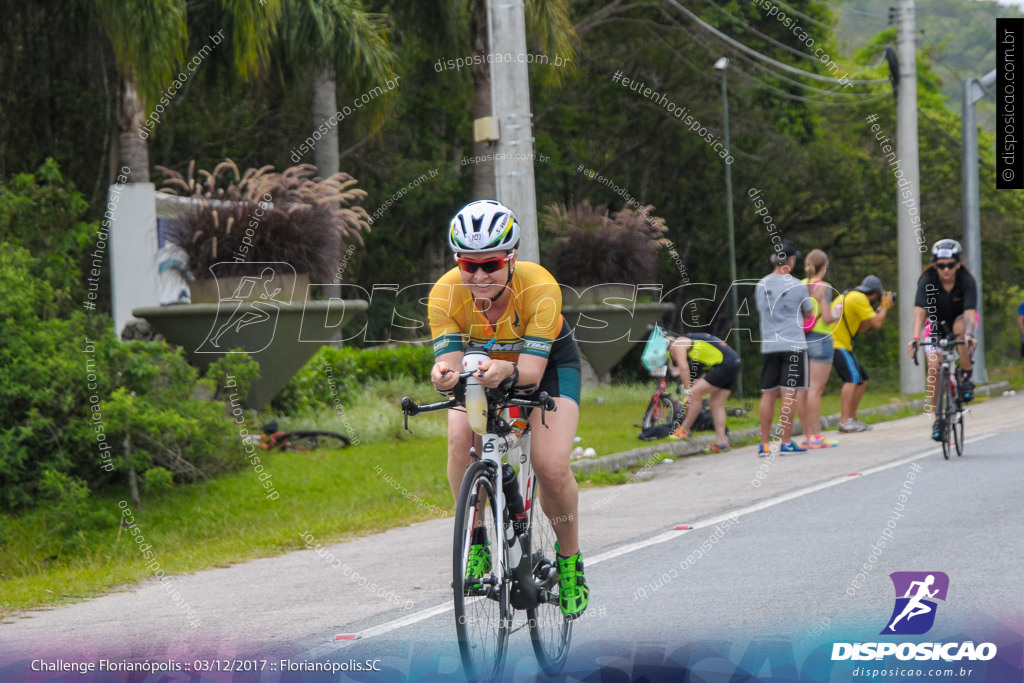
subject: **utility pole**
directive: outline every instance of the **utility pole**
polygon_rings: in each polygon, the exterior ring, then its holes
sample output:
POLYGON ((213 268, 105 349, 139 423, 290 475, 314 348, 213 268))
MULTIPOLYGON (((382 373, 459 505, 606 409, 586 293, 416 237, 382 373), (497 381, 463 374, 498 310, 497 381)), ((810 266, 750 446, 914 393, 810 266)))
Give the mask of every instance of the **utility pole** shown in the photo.
POLYGON ((915 0, 898 0, 898 43, 899 77, 897 96, 897 155, 904 178, 909 180, 908 188, 914 193, 913 207, 904 205, 897 192, 898 230, 898 293, 900 353, 900 392, 905 393, 918 393, 925 390, 924 374, 902 350, 905 344, 916 332, 913 328, 913 310, 918 278, 922 265, 915 230, 923 224, 919 170, 916 71, 915 0), (910 208, 917 208, 919 223, 913 223, 910 208))
MULTIPOLYGON (((976 103, 983 98, 996 81, 996 70, 994 69, 980 79, 974 78, 963 79, 962 128, 962 176, 963 198, 963 236, 967 267, 975 277, 977 285, 977 311, 982 315, 982 285, 977 134, 976 103)), ((984 325, 979 325, 975 332, 979 348, 974 364, 973 379, 978 384, 988 383, 988 379, 984 356, 984 325)))
MULTIPOLYGON (((733 316, 732 341, 735 352, 741 357, 740 340, 741 334, 739 328, 736 258, 734 228, 733 198, 732 191, 731 168, 730 163, 725 163, 725 180, 727 207, 727 225, 729 248, 731 285, 733 316)), ((714 66, 722 74, 721 85, 723 112, 723 134, 725 147, 731 150, 729 134, 729 122, 727 88, 727 69, 729 65, 729 58, 723 57, 717 60, 714 66)), ((737 379, 737 397, 742 399, 744 395, 742 379, 742 372, 737 379)))
POLYGON ((537 222, 537 206, 534 175, 534 139, 532 133, 532 117, 530 101, 525 22, 525 6, 523 0, 488 0, 488 7, 493 117, 497 120, 498 136, 494 160, 496 199, 510 208, 516 214, 522 233, 520 255, 523 260, 539 262, 537 222))

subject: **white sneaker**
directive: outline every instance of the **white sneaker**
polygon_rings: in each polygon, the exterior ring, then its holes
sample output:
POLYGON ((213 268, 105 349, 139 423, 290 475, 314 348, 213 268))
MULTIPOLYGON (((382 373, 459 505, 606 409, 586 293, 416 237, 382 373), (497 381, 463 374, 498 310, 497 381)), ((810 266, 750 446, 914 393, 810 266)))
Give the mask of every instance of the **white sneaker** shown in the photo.
POLYGON ((858 420, 852 418, 841 422, 837 431, 846 433, 867 431, 873 428, 872 427, 858 420))

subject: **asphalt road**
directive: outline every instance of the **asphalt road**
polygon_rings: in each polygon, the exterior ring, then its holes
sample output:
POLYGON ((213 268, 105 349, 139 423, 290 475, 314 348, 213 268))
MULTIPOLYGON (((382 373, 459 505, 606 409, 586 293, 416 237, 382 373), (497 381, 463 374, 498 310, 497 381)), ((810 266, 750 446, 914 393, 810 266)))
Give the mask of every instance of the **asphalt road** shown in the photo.
MULTIPOLYGON (((738 669, 766 677, 857 680, 849 670, 860 663, 825 661, 833 642, 873 642, 889 619, 895 597, 891 571, 945 572, 951 582, 926 641, 991 640, 1016 663, 1004 671, 991 662, 953 680, 1019 679, 1024 619, 1024 507, 1019 490, 1024 478, 1024 398, 1024 394, 974 404, 967 423, 966 455, 946 461, 928 435, 931 420, 925 415, 878 425, 870 432, 840 436, 840 447, 764 461, 751 447, 657 465, 628 485, 583 491, 580 508, 582 539, 592 602, 588 614, 576 624, 567 679, 583 679, 600 668, 606 680, 634 680, 642 675, 678 681, 685 666, 694 680, 731 680, 738 669)), ((241 656, 266 660, 261 674, 216 674, 215 680, 394 680, 459 678, 449 584, 451 516, 322 549, 328 558, 309 550, 176 578, 175 587, 201 617, 202 625, 192 628, 157 580, 76 605, 22 614, 0 626, 0 680, 52 680, 28 671, 32 659, 204 662, 203 666, 241 656), (283 673, 281 663, 335 662, 344 669, 363 663, 380 670, 321 677, 292 669, 283 673)), ((510 680, 531 680, 538 672, 525 630, 512 635, 507 671, 510 680)))

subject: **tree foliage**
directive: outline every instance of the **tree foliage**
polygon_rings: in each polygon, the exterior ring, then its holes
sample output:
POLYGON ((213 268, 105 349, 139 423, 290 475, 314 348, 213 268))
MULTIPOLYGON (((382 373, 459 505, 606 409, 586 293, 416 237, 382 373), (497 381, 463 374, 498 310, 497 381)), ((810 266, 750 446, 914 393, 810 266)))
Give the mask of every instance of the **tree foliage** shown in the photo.
MULTIPOLYGON (((896 283, 897 182, 867 116, 891 139, 895 136, 895 103, 888 83, 845 88, 786 72, 724 42, 671 4, 631 0, 574 0, 567 17, 576 36, 571 69, 539 64, 530 65, 538 206, 590 204, 611 211, 623 205, 623 197, 580 168, 611 179, 641 205, 655 205, 691 283, 709 283, 711 301, 698 304, 701 329, 724 335, 732 312, 722 304, 729 284, 725 166, 713 142, 723 142, 722 74, 711 65, 727 55, 731 170, 738 276, 755 279, 767 272, 772 243, 765 219, 802 249, 823 248, 833 260, 829 279, 841 290, 855 285, 869 272, 896 283), (651 98, 612 79, 617 72, 658 93, 651 98), (769 213, 758 216, 748 195, 759 189, 769 213)), ((437 69, 439 58, 467 56, 469 3, 367 1, 359 7, 387 30, 401 84, 382 124, 359 112, 341 123, 341 168, 360 180, 375 227, 345 269, 343 284, 404 286, 433 280, 450 265, 441 236, 450 216, 471 196, 473 80, 469 69, 437 69)), ((79 187, 91 188, 92 217, 99 217, 112 115, 100 94, 112 91, 113 48, 82 30, 82 10, 44 1, 49 13, 44 20, 36 2, 14 6, 0 19, 12 40, 0 45, 0 102, 7 114, 0 123, 0 165, 10 173, 35 169, 52 153, 79 187)), ((291 10, 283 4, 264 76, 243 83, 217 51, 174 98, 149 143, 152 162, 184 172, 190 159, 207 168, 229 156, 242 168, 290 167, 293 151, 309 134, 310 85, 280 40, 299 28, 284 24, 291 10)), ((937 0, 918 4, 919 25, 926 31, 918 61, 921 188, 915 189, 928 244, 942 237, 961 237, 959 111, 949 107, 950 88, 977 63, 991 58, 994 13, 1009 14, 984 1, 937 0)), ((814 52, 821 49, 842 73, 857 81, 888 78, 883 52, 896 38, 880 0, 802 3, 792 18, 814 42, 813 46, 755 2, 681 3, 710 26, 783 64, 822 76, 837 76, 814 52), (856 30, 847 30, 857 16, 864 19, 856 30)), ((1007 286, 1024 280, 1019 194, 994 191, 992 137, 982 137, 981 194, 986 308, 1006 307, 1007 286)), ((189 50, 211 29, 236 33, 219 3, 188 4, 189 50)), ((680 284, 681 270, 664 252, 654 278, 668 290, 680 284)), ((531 26, 563 22, 552 3, 530 2, 531 26)), ((989 347, 1009 353, 1013 339, 990 330, 989 347)), ((530 33, 530 50, 563 49, 546 47, 542 30, 530 33)), ((370 311, 371 326, 389 326, 391 312, 370 311)), ((359 45, 352 39, 335 54, 359 45)))

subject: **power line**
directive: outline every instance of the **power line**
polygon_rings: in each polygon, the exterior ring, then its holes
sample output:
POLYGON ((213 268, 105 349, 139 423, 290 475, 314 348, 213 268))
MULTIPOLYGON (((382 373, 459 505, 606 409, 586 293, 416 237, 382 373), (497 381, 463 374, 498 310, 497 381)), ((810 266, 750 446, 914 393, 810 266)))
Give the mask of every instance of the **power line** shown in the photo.
POLYGON ((835 28, 806 15, 778 0, 771 0, 774 4, 787 10, 791 13, 804 19, 812 23, 831 32, 835 28))
POLYGON ((807 72, 777 61, 752 49, 728 36, 717 29, 709 25, 691 12, 682 6, 675 0, 667 0, 667 2, 683 13, 700 26, 715 36, 733 47, 771 64, 782 70, 796 75, 834 84, 844 85, 849 84, 856 85, 869 85, 889 83, 888 79, 862 80, 849 80, 844 84, 842 80, 807 72))
POLYGON ((826 90, 821 88, 817 88, 779 74, 743 55, 738 56, 753 66, 769 75, 810 91, 825 95, 850 99, 857 99, 862 101, 875 98, 873 96, 863 97, 857 94, 840 92, 833 90, 826 90))
MULTIPOLYGON (((876 101, 888 97, 887 93, 865 97, 861 97, 854 101, 838 102, 797 95, 787 92, 748 73, 736 66, 731 66, 736 72, 761 88, 769 90, 781 97, 792 100, 823 106, 852 106, 876 101)), ((775 78, 780 78, 799 86, 824 94, 851 97, 856 97, 855 95, 824 90, 795 81, 775 72, 744 55, 735 55, 755 67, 775 78)), ((711 53, 712 51, 703 38, 695 35, 695 42, 711 53)))
MULTIPOLYGON (((765 34, 760 31, 715 3, 713 0, 705 0, 711 5, 717 9, 729 19, 737 23, 764 40, 799 57, 817 62, 820 61, 815 57, 778 41, 765 34)), ((866 70, 872 67, 844 65, 846 64, 839 64, 842 68, 851 69, 858 71, 866 70)))
POLYGON ((850 7, 843 6, 824 0, 817 0, 822 4, 829 6, 840 12, 852 12, 861 15, 888 19, 888 14, 879 12, 874 12, 862 10, 850 7))
MULTIPOLYGON (((924 119, 930 123, 944 135, 954 144, 959 148, 962 147, 962 142, 956 138, 950 133, 939 123, 933 119, 918 106, 917 111, 924 119)), ((979 154, 978 160, 988 168, 993 169, 994 167, 988 160, 979 154)))
POLYGON ((678 50, 669 43, 649 26, 645 26, 650 34, 652 36, 666 46, 679 59, 687 65, 698 75, 706 79, 710 79, 717 82, 717 78, 699 67, 681 54, 678 50))
POLYGON ((772 91, 777 95, 786 99, 822 106, 858 106, 890 97, 888 93, 884 93, 879 95, 860 99, 856 101, 840 102, 832 102, 789 93, 763 81, 747 73, 741 69, 735 68, 736 73, 755 83, 759 86, 772 91))

